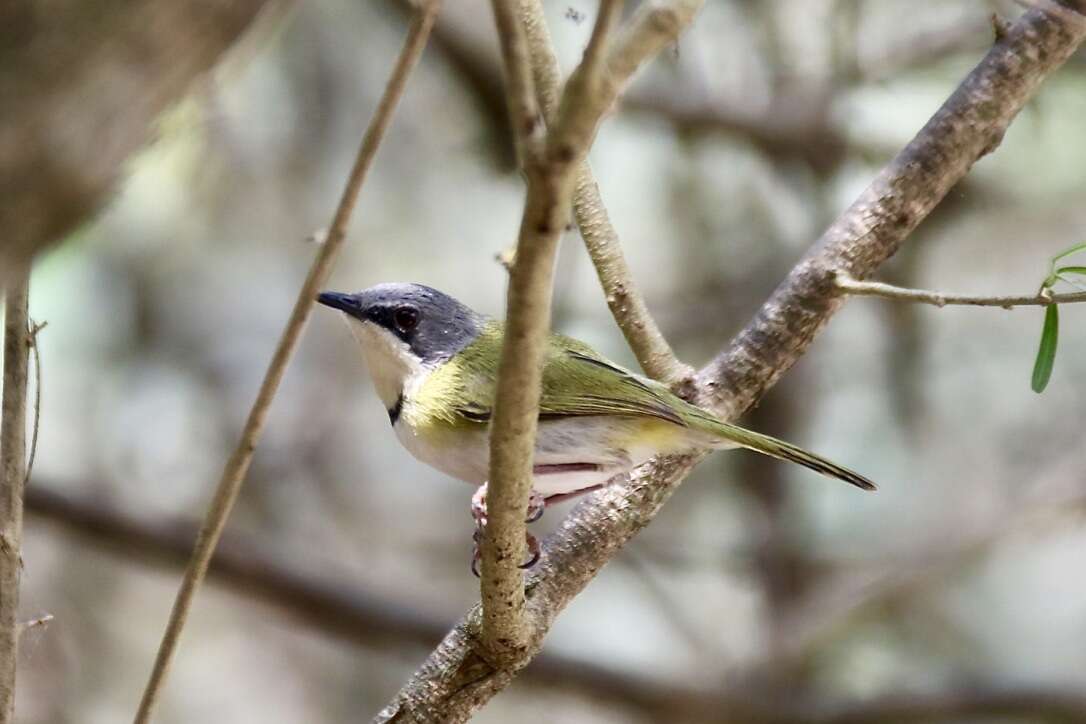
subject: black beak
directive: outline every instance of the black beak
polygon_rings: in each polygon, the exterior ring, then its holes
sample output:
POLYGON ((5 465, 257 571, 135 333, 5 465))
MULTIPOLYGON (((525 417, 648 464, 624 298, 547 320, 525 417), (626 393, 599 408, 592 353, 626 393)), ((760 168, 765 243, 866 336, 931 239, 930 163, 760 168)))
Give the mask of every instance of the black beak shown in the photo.
POLYGON ((334 292, 323 292, 318 295, 317 300, 320 304, 345 312, 354 316, 358 316, 360 312, 360 306, 356 295, 334 292))

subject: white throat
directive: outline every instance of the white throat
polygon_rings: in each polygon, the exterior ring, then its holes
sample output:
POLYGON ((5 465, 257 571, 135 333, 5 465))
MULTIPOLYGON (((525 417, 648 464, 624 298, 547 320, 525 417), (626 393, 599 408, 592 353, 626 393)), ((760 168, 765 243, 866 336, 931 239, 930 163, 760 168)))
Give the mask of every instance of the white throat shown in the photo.
POLYGON ((361 347, 369 372, 377 393, 387 410, 395 407, 401 395, 405 393, 410 394, 411 389, 422 380, 426 372, 421 360, 413 353, 408 345, 387 330, 372 323, 363 322, 344 315, 352 334, 361 347))

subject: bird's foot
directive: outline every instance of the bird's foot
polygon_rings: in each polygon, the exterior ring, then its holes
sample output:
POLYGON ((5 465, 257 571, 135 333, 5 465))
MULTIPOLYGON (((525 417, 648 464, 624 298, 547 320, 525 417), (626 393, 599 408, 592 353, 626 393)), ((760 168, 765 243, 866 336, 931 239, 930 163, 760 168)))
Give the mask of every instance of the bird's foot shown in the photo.
MULTIPOLYGON (((471 506, 471 514, 477 525, 473 536, 473 549, 471 561, 471 571, 476 577, 480 577, 481 546, 487 523, 487 505, 486 501, 487 487, 485 483, 472 495, 471 506)), ((529 497, 526 518, 528 524, 538 521, 544 513, 546 504, 546 498, 536 490, 532 490, 529 497)), ((528 559, 518 567, 528 569, 534 566, 539 560, 541 556, 541 548, 538 540, 533 534, 526 532, 526 543, 528 559)))
POLYGON ((476 490, 471 499, 471 514, 476 524, 477 534, 477 539, 480 531, 485 528, 487 520, 487 506, 486 502, 487 488, 487 484, 485 483, 476 490))
MULTIPOLYGON (((537 538, 532 533, 526 533, 526 544, 528 556, 527 560, 518 567, 522 569, 529 569, 535 566, 538 562, 541 556, 541 547, 537 538)), ((484 534, 483 529, 477 529, 473 535, 473 548, 471 562, 471 571, 476 578, 480 577, 481 548, 481 544, 484 534)))
MULTIPOLYGON (((471 500, 471 514, 476 523, 477 529, 482 529, 486 527, 487 519, 487 484, 483 483, 474 493, 471 500)), ((542 494, 534 489, 530 491, 525 522, 530 524, 539 520, 545 511, 547 500, 542 494)))
POLYGON ((534 489, 530 491, 527 510, 526 523, 530 524, 539 520, 544 515, 547 499, 540 493, 534 489))

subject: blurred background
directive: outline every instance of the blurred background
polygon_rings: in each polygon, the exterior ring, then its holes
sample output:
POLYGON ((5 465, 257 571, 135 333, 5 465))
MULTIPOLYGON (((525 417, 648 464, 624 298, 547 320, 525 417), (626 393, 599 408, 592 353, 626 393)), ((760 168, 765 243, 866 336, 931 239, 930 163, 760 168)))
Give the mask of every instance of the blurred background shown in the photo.
MULTIPOLYGON (((810 447, 879 481, 881 492, 867 496, 806 471, 741 452, 713 456, 690 477, 662 513, 560 617, 540 658, 475 718, 480 722, 653 722, 657 721, 980 722, 1086 721, 1086 588, 1085 311, 1066 306, 1054 378, 1043 396, 1029 390, 1042 311, 923 307, 861 297, 850 302, 800 362, 744 422, 810 447)), ((148 673, 195 529, 243 421, 316 246, 305 240, 327 223, 405 30, 408 12, 400 0, 316 0, 266 14, 204 82, 160 120, 156 140, 133 160, 108 207, 35 264, 31 300, 44 370, 40 438, 27 509, 22 598, 24 617, 55 616, 24 636, 20 653, 18 719, 26 723, 129 721, 148 673)), ((972 0, 710 0, 691 31, 643 74, 601 130, 590 158, 635 276, 682 359, 702 365, 740 329, 802 253, 944 100, 992 42, 991 12, 1017 16, 1015 3, 972 0)), ((417 463, 397 444, 346 328, 335 313, 318 307, 285 379, 209 585, 198 596, 157 722, 333 722, 366 720, 385 704, 479 594, 470 570, 470 488, 417 463)), ((486 313, 502 314, 506 274, 494 257, 513 244, 523 197, 506 127, 488 2, 448 1, 366 185, 330 288, 353 291, 381 281, 417 281, 441 288, 486 313)), ((1044 277, 1050 257, 1085 237, 1086 63, 1079 54, 1042 89, 993 155, 981 161, 879 275, 890 283, 978 294, 1031 293, 1044 277)), ((556 282, 554 326, 635 367, 611 318, 578 234, 564 238, 556 282)), ((552 32, 566 70, 578 60, 597 6, 586 0, 547 2, 552 32)), ((570 508, 548 510, 536 533, 552 529, 570 508)))

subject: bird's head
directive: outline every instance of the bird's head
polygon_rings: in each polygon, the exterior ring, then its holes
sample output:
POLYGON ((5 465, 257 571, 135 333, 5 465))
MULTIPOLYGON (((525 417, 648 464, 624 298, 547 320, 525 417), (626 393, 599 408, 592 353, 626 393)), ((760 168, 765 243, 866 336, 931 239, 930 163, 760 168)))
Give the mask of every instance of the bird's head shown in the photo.
POLYGON ((353 334, 361 346, 377 391, 386 407, 392 407, 410 382, 460 352, 478 336, 485 321, 483 317, 450 296, 427 286, 411 283, 385 283, 355 293, 323 292, 317 297, 320 303, 343 312, 353 334))

